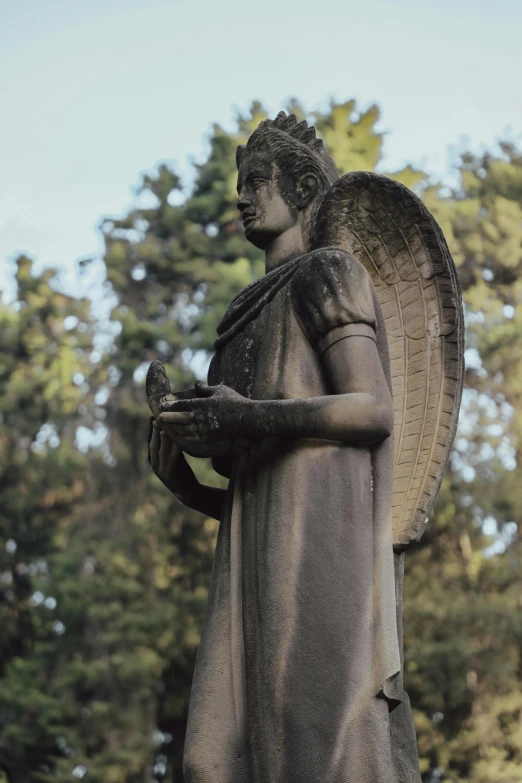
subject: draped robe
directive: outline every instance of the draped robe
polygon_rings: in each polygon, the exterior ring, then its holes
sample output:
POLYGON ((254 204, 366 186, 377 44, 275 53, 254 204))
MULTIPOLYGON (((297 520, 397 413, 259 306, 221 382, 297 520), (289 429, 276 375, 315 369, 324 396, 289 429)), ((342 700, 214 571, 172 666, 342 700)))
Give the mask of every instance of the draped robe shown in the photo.
MULTIPOLYGON (((391 528, 391 500, 393 461, 392 437, 375 446, 357 446, 320 439, 265 437, 234 458, 214 459, 215 470, 231 478, 220 524, 207 608, 192 687, 184 762, 185 783, 407 783, 420 781, 415 750, 393 749, 392 709, 400 716, 403 698, 391 528), (410 771, 400 772, 401 760, 409 753, 414 760, 410 771)), ((359 334, 375 341, 386 378, 390 385, 388 349, 382 315, 371 278, 360 262, 340 249, 316 250, 281 266, 246 288, 233 302, 219 326, 216 353, 209 369, 209 384, 224 383, 246 397, 258 400, 301 399, 332 394, 322 359, 325 353, 336 340, 359 334)), ((408 704, 404 722, 411 741, 411 717, 408 704)))

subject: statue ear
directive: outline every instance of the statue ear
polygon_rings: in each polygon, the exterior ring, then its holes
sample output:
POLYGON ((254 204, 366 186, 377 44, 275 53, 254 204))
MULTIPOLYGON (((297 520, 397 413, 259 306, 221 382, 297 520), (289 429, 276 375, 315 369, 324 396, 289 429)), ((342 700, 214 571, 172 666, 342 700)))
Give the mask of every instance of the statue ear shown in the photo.
POLYGON ((315 196, 317 193, 319 184, 316 175, 309 173, 299 177, 296 189, 296 206, 301 210, 305 208, 315 196))

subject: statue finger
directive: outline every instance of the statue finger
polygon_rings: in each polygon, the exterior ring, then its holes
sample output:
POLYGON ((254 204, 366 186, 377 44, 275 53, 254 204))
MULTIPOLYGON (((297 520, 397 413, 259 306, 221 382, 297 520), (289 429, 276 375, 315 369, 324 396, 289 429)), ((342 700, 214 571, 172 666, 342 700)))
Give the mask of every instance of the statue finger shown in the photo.
POLYGON ((188 399, 181 399, 183 400, 170 401, 163 403, 161 407, 162 413, 170 412, 185 411, 191 411, 194 400, 188 399))
POLYGON ((154 420, 152 428, 152 434, 151 439, 149 445, 149 460, 152 468, 157 474, 159 463, 160 441, 159 429, 157 424, 154 420))
MULTIPOLYGON (((166 431, 162 431, 160 435, 161 444, 159 451, 159 472, 162 477, 166 478, 170 478, 170 466, 172 451, 177 449, 179 453, 179 448, 171 438, 166 431)), ((177 454, 175 450, 173 454, 177 454)))
POLYGON ((195 388, 198 393, 201 397, 208 397, 214 395, 217 387, 212 386, 208 386, 205 382, 201 381, 197 381, 195 384, 195 388))
POLYGON ((194 423, 181 425, 173 424, 164 421, 163 425, 163 429, 169 438, 174 442, 181 440, 192 439, 197 435, 194 423))
POLYGON ((173 474, 180 456, 181 451, 181 447, 175 442, 171 442, 171 445, 167 459, 166 466, 165 466, 167 474, 169 477, 173 474))
POLYGON ((160 423, 175 426, 187 426, 191 424, 193 419, 193 415, 191 411, 170 411, 168 412, 164 412, 160 414, 159 419, 160 423))
POLYGON ((148 438, 147 441, 148 447, 148 451, 147 458, 150 465, 151 463, 151 450, 150 450, 152 438, 154 433, 154 424, 155 422, 154 417, 150 417, 149 424, 148 438))

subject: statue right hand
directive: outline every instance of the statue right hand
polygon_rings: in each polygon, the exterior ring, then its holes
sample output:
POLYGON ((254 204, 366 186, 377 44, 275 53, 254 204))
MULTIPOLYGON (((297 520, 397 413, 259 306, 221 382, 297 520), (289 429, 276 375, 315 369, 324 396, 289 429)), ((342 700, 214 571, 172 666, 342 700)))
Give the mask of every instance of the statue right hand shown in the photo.
POLYGON ((186 498, 197 490, 199 483, 187 462, 180 446, 172 440, 166 432, 161 430, 157 422, 152 418, 149 436, 149 461, 154 472, 166 487, 173 493, 181 498, 186 498))

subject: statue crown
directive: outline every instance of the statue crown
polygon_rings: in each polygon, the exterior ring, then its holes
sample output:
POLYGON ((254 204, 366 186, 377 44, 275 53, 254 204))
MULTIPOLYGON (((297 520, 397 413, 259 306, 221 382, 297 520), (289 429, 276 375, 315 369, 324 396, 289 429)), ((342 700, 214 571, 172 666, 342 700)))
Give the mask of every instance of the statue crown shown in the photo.
POLYGON ((316 137, 316 129, 304 120, 299 122, 294 114, 287 114, 281 110, 274 120, 268 119, 262 121, 250 137, 246 145, 239 145, 236 152, 236 162, 238 170, 247 150, 256 149, 259 144, 263 146, 268 142, 272 149, 274 154, 280 158, 280 165, 284 168, 286 164, 291 167, 294 174, 296 169, 301 169, 303 165, 311 166, 322 181, 324 186, 331 184, 339 177, 335 163, 324 146, 322 140, 316 137))
POLYGON ((259 128, 273 128, 289 135, 308 147, 315 152, 323 152, 323 144, 322 140, 316 137, 316 130, 314 126, 309 126, 306 120, 298 121, 295 114, 287 115, 284 111, 280 111, 274 120, 268 119, 264 120, 260 123, 259 128))

